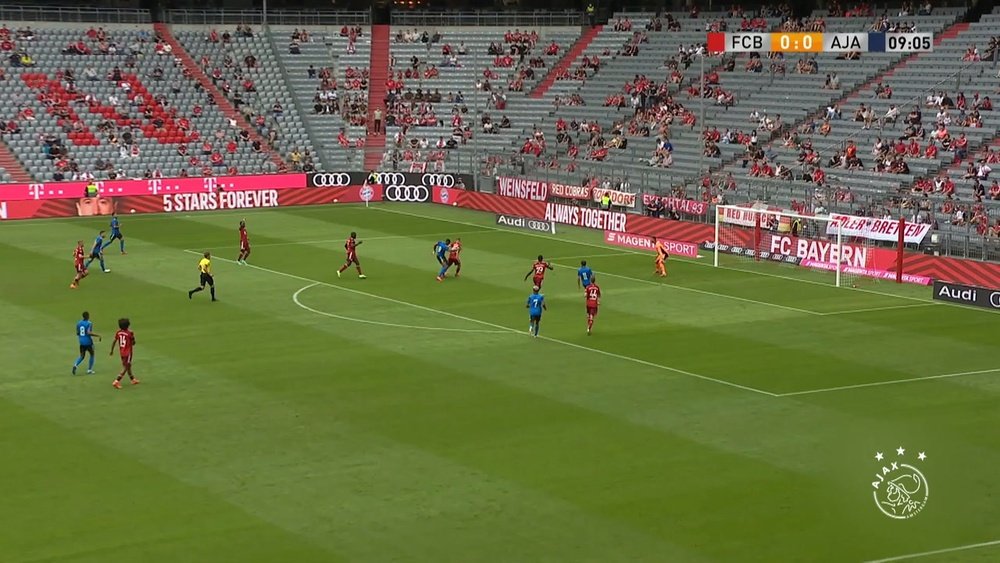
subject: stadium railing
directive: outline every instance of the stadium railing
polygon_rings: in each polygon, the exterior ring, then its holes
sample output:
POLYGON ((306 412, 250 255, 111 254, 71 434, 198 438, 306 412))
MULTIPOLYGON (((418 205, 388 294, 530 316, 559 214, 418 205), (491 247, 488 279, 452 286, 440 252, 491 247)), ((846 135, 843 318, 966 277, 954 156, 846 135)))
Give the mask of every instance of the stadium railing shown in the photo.
POLYGON ((370 11, 312 11, 278 10, 264 12, 260 10, 215 10, 173 9, 166 12, 168 23, 183 25, 232 25, 245 24, 258 27, 263 24, 297 26, 328 26, 361 25, 366 26, 370 24, 370 11))
POLYGON ((468 12, 448 11, 430 11, 394 12, 391 17, 391 25, 405 27, 483 26, 498 27, 527 27, 533 29, 541 27, 556 26, 562 27, 583 25, 584 21, 582 12, 573 10, 557 11, 538 10, 529 12, 523 11, 472 11, 468 12))
POLYGON ((126 24, 147 23, 151 22, 149 10, 118 8, 93 8, 81 6, 11 5, 0 3, 0 20, 7 21, 36 21, 78 23, 117 23, 126 24))

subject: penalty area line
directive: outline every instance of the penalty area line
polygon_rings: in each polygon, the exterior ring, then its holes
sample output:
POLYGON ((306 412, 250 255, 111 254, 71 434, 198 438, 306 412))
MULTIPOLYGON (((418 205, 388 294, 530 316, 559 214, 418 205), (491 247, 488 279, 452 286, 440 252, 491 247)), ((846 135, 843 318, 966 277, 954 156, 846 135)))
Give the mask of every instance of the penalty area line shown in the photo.
POLYGON ((899 561, 906 561, 925 557, 978 549, 995 546, 1000 546, 1000 540, 993 540, 984 542, 969 544, 929 551, 908 554, 879 559, 866 561, 865 563, 889 563, 899 561))
POLYGON ((910 378, 866 383, 834 387, 797 391, 777 394, 776 396, 781 397, 799 396, 864 388, 909 383, 932 380, 954 378, 966 376, 989 374, 1000 372, 1000 368, 995 368, 991 369, 978 370, 910 378))
MULTIPOLYGON (((524 331, 442 310, 338 285, 248 263, 245 267, 315 285, 321 285, 354 294, 410 307, 427 312, 435 313, 514 334, 525 335, 524 331)), ((685 376, 692 378, 771 397, 779 397, 775 393, 708 376, 703 375, 681 369, 599 349, 585 346, 571 342, 540 335, 538 339, 572 348, 685 376)), ((236 261, 217 257, 216 260, 236 265, 236 261)), ((189 250, 182 251, 191 254, 200 254, 200 252, 189 250)))

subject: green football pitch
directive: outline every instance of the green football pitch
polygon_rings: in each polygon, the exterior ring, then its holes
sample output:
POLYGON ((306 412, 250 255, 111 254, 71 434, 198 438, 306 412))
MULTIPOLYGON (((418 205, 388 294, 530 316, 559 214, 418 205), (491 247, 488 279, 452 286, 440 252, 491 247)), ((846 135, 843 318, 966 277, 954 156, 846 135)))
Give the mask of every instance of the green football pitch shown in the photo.
POLYGON ((830 276, 788 266, 727 261, 713 269, 710 258, 670 261, 668 279, 653 277, 651 256, 604 245, 600 233, 567 228, 554 235, 497 229, 492 216, 448 207, 388 205, 324 206, 250 212, 122 217, 128 256, 107 248, 108 274, 94 267, 78 291, 70 290, 73 245, 82 238, 88 247, 106 219, 30 221, 0 224, 0 333, 5 338, 0 386, 0 562, 511 562, 862 561, 914 556, 921 561, 1000 560, 1000 408, 997 314, 932 302, 929 288, 881 283, 836 289, 830 276), (548 306, 539 339, 529 338, 524 275, 540 252, 556 264, 543 287, 548 306), (108 356, 117 318, 128 316, 136 335, 135 369, 142 385, 112 389, 118 358, 108 356), (86 309, 101 335, 95 376, 69 374, 77 349, 73 326, 86 309), (906 465, 920 472, 922 488, 892 490, 914 502, 906 520, 889 518, 875 501, 888 492, 883 467, 895 478, 906 465), (596 269, 604 295, 594 334, 586 336, 584 302, 573 271, 584 258, 596 269), (447 236, 464 242, 462 276, 438 283, 431 244, 447 236), (213 251, 219 303, 202 293, 189 300, 200 252, 213 251), (338 280, 345 236, 354 229, 365 243, 358 249, 368 280, 349 271, 338 280), (254 250, 248 267, 235 264, 238 220, 245 214, 254 250))

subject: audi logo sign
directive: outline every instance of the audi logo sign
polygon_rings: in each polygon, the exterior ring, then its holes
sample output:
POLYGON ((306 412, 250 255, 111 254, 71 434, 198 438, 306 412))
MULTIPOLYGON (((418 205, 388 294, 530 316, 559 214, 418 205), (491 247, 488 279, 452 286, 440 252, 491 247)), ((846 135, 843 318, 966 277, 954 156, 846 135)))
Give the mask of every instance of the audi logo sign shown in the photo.
POLYGON ((450 188, 456 185, 456 178, 451 174, 432 173, 422 174, 421 185, 429 187, 441 187, 450 188))
POLYGON ((405 185, 389 185, 385 187, 383 197, 386 201, 399 202, 425 203, 430 201, 431 195, 431 189, 425 186, 405 185))
POLYGON ((407 180, 404 173, 396 172, 380 172, 376 174, 376 181, 375 183, 383 185, 400 185, 405 184, 407 180))
POLYGON ((310 175, 308 185, 311 187, 344 187, 351 184, 351 178, 349 174, 345 173, 318 173, 310 175))
POLYGON ((1000 310, 1000 289, 994 290, 977 286, 935 281, 933 299, 995 310, 1000 310))
POLYGON ((511 227, 538 232, 555 233, 554 223, 548 221, 532 219, 524 217, 504 214, 496 214, 496 224, 511 227))

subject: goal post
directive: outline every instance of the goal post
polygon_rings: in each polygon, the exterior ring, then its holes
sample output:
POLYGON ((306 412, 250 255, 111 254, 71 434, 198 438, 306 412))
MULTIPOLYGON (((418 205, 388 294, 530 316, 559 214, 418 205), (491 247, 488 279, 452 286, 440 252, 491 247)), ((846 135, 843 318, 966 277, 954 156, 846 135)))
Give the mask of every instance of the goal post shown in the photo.
POLYGON ((800 214, 790 211, 762 206, 742 206, 722 205, 716 207, 713 248, 713 262, 716 267, 722 266, 759 271, 772 267, 765 263, 791 265, 833 274, 829 276, 818 275, 817 279, 828 279, 835 287, 856 286, 869 259, 870 240, 849 244, 841 221, 829 216, 800 214))

